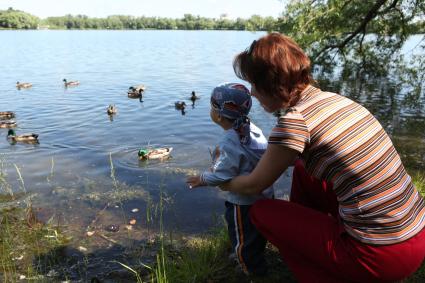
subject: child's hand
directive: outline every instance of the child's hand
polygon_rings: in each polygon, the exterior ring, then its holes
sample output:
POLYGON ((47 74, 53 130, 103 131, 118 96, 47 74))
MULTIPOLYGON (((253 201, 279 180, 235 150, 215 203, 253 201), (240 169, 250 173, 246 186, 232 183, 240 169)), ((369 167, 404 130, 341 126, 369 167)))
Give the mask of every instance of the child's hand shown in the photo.
POLYGON ((213 153, 213 162, 216 162, 220 156, 220 151, 218 146, 217 145, 213 153))
POLYGON ((205 185, 202 181, 200 177, 201 176, 190 176, 186 178, 186 183, 188 183, 190 189, 205 185))

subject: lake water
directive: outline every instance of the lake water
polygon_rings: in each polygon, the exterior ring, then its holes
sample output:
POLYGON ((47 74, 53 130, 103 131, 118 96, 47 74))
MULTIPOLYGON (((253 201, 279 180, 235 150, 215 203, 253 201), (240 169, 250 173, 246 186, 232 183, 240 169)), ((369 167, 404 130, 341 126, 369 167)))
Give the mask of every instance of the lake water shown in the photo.
MULTIPOLYGON (((211 188, 189 191, 185 183, 186 174, 207 168, 210 164, 209 148, 213 147, 222 132, 221 128, 211 122, 209 116, 209 94, 217 84, 228 81, 239 81, 233 73, 232 62, 234 55, 243 50, 264 33, 225 31, 0 31, 1 50, 0 55, 0 111, 16 111, 17 133, 33 132, 40 134, 40 145, 19 144, 12 145, 6 140, 7 129, 0 129, 0 150, 7 179, 12 185, 15 194, 25 189, 31 196, 40 218, 57 217, 59 222, 84 230, 104 207, 110 213, 94 224, 105 226, 112 223, 125 224, 121 212, 125 215, 124 219, 136 218, 141 227, 149 222, 145 212, 151 201, 157 203, 160 190, 166 195, 166 211, 164 219, 167 226, 185 233, 203 232, 215 222, 213 215, 220 215, 224 210, 221 192, 211 188), (172 158, 162 162, 138 162, 137 149, 148 146, 173 146, 172 158), (144 83, 147 87, 143 103, 126 96, 129 85, 144 83), (81 86, 65 89, 62 82, 63 78, 81 81, 81 86), (185 100, 188 106, 184 115, 173 107, 176 100, 185 100), (106 113, 108 104, 116 104, 119 113, 111 120, 106 113), (15 88, 16 81, 33 83, 33 88, 19 90, 15 88), (189 98, 192 89, 201 97, 192 108, 189 98), (118 186, 114 186, 111 176, 111 155, 118 186), (20 169, 24 182, 23 186, 14 164, 20 169), (139 208, 142 213, 132 214, 132 208, 139 208)), ((336 81, 325 84, 322 89, 338 91, 364 104, 374 113, 392 136, 404 160, 411 168, 423 171, 425 158, 425 100, 422 94, 411 97, 407 93, 382 84, 336 81)), ((250 117, 268 135, 276 119, 265 113, 255 100, 250 117)), ((288 189, 287 177, 280 184, 282 189, 288 189)))

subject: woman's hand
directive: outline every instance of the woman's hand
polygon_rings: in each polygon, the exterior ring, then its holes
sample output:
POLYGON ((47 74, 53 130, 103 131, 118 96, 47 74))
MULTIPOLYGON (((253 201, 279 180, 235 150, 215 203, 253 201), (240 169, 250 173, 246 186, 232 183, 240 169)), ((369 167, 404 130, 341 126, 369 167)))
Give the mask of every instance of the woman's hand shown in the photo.
POLYGON ((187 177, 186 182, 189 186, 190 190, 191 189, 201 186, 203 186, 207 185, 203 183, 199 175, 197 176, 191 176, 187 177))
POLYGON ((230 181, 219 185, 218 187, 223 191, 230 191, 231 187, 231 181, 233 180, 230 180, 230 181))

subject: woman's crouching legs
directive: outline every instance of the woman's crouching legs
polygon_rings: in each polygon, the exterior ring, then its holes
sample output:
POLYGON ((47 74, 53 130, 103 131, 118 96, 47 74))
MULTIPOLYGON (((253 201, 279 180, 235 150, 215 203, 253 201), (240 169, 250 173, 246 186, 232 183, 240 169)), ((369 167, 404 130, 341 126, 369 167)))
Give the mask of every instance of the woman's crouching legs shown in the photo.
POLYGON ((363 244, 349 236, 336 218, 329 215, 298 204, 282 200, 260 200, 253 205, 250 211, 251 221, 264 236, 278 248, 282 257, 299 282, 384 282, 388 280, 397 280, 397 272, 403 278, 405 270, 398 270, 397 259, 389 257, 387 252, 381 254, 382 248, 363 244), (393 278, 386 278, 387 271, 392 274, 393 278), (370 260, 367 263, 364 259, 370 260), (385 266, 381 263, 385 261, 385 266))

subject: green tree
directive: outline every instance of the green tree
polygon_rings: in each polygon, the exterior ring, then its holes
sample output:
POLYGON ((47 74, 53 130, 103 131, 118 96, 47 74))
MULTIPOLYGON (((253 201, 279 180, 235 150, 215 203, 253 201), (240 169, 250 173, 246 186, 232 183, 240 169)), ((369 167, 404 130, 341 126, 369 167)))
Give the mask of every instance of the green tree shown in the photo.
POLYGON ((24 12, 23 11, 15 10, 12 8, 7 9, 9 10, 4 10, 0 11, 0 28, 21 29, 36 29, 38 26, 40 21, 38 17, 32 15, 24 12))
POLYGON ((335 66, 339 62, 344 68, 346 75, 364 72, 377 75, 383 75, 399 67, 402 57, 400 53, 401 48, 409 36, 415 33, 419 28, 413 29, 409 27, 424 18, 425 12, 425 1, 421 0, 299 0, 289 2, 278 24, 278 29, 295 39, 308 53, 315 64, 327 67, 335 66))
POLYGON ((124 27, 124 25, 122 21, 120 16, 115 15, 113 16, 108 16, 106 20, 107 25, 106 28, 109 29, 123 29, 124 27))

